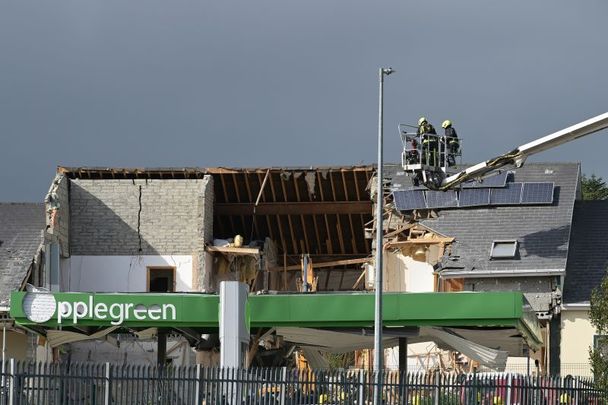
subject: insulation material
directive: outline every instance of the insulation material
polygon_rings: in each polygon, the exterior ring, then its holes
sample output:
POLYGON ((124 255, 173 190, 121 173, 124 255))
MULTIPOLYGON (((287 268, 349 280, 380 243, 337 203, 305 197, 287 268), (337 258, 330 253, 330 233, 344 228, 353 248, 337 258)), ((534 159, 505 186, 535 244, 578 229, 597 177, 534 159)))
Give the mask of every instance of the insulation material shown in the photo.
POLYGON ((257 260, 255 257, 247 255, 246 256, 228 255, 229 259, 224 255, 216 257, 215 265, 217 269, 217 273, 220 278, 230 280, 237 279, 242 282, 249 283, 255 278, 257 269, 257 260))
MULTIPOLYGON (((323 351, 331 353, 344 353, 373 347, 373 335, 366 335, 359 333, 342 332, 307 328, 285 327, 276 328, 277 335, 283 336, 284 340, 293 343, 300 345, 302 347, 315 347, 323 351)), ((384 335, 383 342, 384 347, 390 347, 398 345, 398 338, 384 335)))
POLYGON ((447 331, 435 328, 425 328, 419 333, 432 337, 441 341, 470 359, 474 360, 483 365, 498 371, 504 371, 508 356, 508 351, 495 350, 477 343, 465 339, 447 331))
POLYGON ((254 280, 256 276, 257 266, 257 261, 255 257, 251 256, 246 256, 241 258, 240 263, 239 269, 240 281, 249 284, 254 280))
POLYGON ((315 349, 311 347, 303 347, 302 350, 303 354, 309 365, 312 370, 329 369, 330 365, 327 359, 323 357, 320 351, 315 349))
POLYGON ((315 172, 307 172, 305 176, 305 180, 307 185, 309 197, 310 196, 313 200, 315 196, 316 179, 316 176, 315 172))
POLYGON ((51 347, 56 347, 60 346, 64 344, 88 340, 106 339, 107 335, 119 328, 119 326, 112 326, 112 327, 101 330, 91 335, 67 331, 55 330, 47 330, 47 341, 51 347))
MULTIPOLYGON (((307 328, 283 327, 276 329, 277 335, 283 336, 284 340, 297 345, 331 353, 344 353, 356 350, 368 349, 373 347, 373 335, 358 333, 333 331, 307 328)), ((407 338, 410 343, 415 343, 432 341, 455 350, 487 367, 501 371, 505 368, 508 355, 507 351, 492 349, 481 344, 463 338, 451 332, 447 329, 429 328, 421 328, 418 336, 411 336, 407 338)), ((386 348, 398 346, 398 337, 385 334, 383 338, 383 345, 386 348)), ((311 360, 305 355, 309 361, 311 360)))

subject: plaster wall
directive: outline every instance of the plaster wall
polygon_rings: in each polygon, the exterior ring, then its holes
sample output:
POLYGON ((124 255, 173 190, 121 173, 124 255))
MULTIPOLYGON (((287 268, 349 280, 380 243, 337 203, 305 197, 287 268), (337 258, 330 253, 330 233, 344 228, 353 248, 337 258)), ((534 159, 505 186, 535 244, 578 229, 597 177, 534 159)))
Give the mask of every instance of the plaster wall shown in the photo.
POLYGON ((430 264, 423 261, 417 261, 408 256, 404 255, 398 251, 385 253, 383 263, 383 290, 389 292, 432 292, 434 288, 433 268, 430 264))
POLYGON ((562 371, 566 374, 572 373, 572 364, 580 365, 584 364, 589 365, 589 349, 593 344, 594 335, 596 334, 596 329, 591 325, 587 308, 570 309, 561 311, 561 333, 560 358, 562 367, 562 371))
POLYGON ((147 267, 153 266, 168 267, 175 267, 175 284, 176 292, 193 292, 193 261, 191 255, 159 255, 157 256, 73 256, 64 263, 63 273, 68 276, 64 280, 64 290, 69 291, 106 292, 147 292, 147 267))

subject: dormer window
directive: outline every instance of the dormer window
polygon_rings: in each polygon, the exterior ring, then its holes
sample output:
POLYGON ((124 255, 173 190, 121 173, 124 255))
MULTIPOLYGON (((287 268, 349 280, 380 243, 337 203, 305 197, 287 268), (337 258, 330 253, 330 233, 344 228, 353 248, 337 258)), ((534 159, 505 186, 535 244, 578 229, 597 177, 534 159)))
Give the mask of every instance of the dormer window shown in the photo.
POLYGON ((492 244, 490 255, 490 259, 511 259, 516 258, 517 254, 518 244, 517 240, 495 240, 492 244))

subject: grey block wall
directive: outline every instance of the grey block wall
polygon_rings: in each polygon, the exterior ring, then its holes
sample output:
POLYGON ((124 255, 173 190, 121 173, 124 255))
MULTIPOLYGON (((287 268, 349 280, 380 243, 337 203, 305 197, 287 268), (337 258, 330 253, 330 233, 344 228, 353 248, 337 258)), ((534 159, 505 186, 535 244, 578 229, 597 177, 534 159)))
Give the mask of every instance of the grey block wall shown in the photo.
POLYGON ((173 254, 194 255, 204 247, 205 236, 210 239, 213 235, 204 232, 212 232, 212 208, 213 194, 209 178, 199 179, 169 180, 162 179, 144 180, 92 180, 76 179, 71 181, 70 198, 70 236, 71 254, 76 255, 152 255, 173 254), (211 207, 208 211, 204 206, 211 207))
POLYGON ((464 287, 465 291, 517 291, 522 292, 530 304, 534 311, 541 312, 550 311, 552 300, 552 292, 556 286, 555 277, 504 277, 500 278, 491 278, 465 279, 465 283, 464 287))
POLYGON ((193 269, 195 285, 192 286, 194 290, 206 292, 213 292, 215 289, 211 282, 213 256, 204 250, 205 243, 211 244, 213 237, 213 221, 214 189, 213 178, 210 174, 203 178, 200 191, 197 196, 198 201, 197 208, 197 234, 198 234, 193 261, 193 269))

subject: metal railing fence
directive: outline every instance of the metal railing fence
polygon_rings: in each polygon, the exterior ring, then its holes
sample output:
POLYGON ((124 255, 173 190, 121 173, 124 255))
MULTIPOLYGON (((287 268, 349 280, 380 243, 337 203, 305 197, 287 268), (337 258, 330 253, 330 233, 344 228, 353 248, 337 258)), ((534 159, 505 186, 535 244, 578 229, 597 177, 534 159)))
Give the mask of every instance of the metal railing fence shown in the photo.
MULTIPOLYGON (((205 368, 200 366, 162 367, 138 365, 116 365, 105 363, 56 364, 21 362, 10 360, 0 380, 0 405, 47 404, 52 405, 75 404, 106 405, 115 404, 142 405, 147 404, 266 405, 322 404, 326 405, 371 404, 374 386, 374 374, 363 370, 307 371, 283 368, 233 369, 205 368)), ((385 371, 382 376, 382 393, 384 404, 435 405, 522 405, 527 404, 542 405, 608 404, 608 394, 595 389, 592 380, 584 378, 534 377, 519 375, 488 373, 458 375, 437 373, 418 374, 410 373, 405 375, 395 371, 385 371)))

